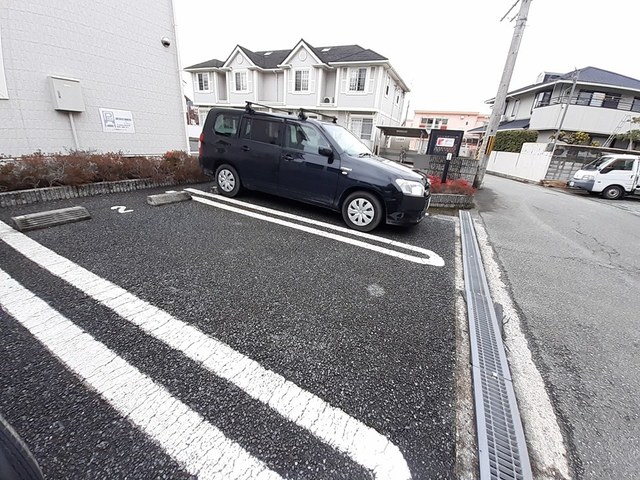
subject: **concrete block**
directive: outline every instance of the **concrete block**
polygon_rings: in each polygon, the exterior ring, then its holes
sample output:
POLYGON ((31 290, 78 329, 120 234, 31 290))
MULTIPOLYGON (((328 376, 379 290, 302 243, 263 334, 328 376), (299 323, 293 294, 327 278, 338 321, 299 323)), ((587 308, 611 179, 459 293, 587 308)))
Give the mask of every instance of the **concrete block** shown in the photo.
POLYGON ((147 197, 147 203, 151 205, 156 206, 173 203, 184 201, 191 200, 191 196, 187 192, 181 191, 182 192, 169 193, 165 193, 161 194, 151 195, 147 197))

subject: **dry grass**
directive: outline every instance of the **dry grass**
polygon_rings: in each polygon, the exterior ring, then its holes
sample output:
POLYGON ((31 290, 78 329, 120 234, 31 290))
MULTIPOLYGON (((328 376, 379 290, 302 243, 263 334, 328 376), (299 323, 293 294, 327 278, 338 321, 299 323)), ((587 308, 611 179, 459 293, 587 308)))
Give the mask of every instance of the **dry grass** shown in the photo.
POLYGON ((540 184, 543 186, 547 187, 560 188, 566 188, 567 186, 567 181, 563 180, 541 180, 540 184))
POLYGON ((172 180, 178 182, 193 180, 204 180, 205 178, 201 172, 196 158, 183 151, 168 151, 161 157, 126 157, 120 153, 97 154, 85 152, 72 152, 65 154, 56 154, 46 155, 40 152, 23 156, 16 160, 0 163, 0 191, 6 191, 57 186, 76 186, 90 183, 134 179, 150 179, 156 181, 172 180))

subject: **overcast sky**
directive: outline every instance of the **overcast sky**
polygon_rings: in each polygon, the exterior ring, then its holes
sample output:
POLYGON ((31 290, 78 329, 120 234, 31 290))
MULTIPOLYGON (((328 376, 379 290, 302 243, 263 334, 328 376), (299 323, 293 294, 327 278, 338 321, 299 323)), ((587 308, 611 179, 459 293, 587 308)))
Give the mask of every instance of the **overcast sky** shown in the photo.
MULTIPOLYGON (((214 58, 224 61, 237 43, 253 51, 291 49, 302 37, 315 47, 356 44, 385 56, 410 88, 410 110, 458 110, 490 112, 484 100, 495 96, 516 22, 507 21, 517 12, 517 6, 507 20, 499 22, 516 0, 375 1, 353 2, 348 0, 292 1, 254 1, 174 0, 179 46, 183 67, 214 58)), ((638 60, 640 0, 533 0, 510 89, 532 84, 541 71, 564 72, 588 66, 593 66, 640 79, 640 64, 638 60)))

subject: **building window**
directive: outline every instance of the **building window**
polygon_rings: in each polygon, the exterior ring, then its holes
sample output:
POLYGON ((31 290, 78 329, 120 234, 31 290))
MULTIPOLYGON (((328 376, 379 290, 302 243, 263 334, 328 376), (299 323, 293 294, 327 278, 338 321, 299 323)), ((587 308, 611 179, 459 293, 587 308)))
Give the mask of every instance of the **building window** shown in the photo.
POLYGON ((295 70, 295 78, 294 91, 299 92, 305 92, 309 91, 309 70, 295 70))
POLYGON ((446 130, 448 122, 448 118, 428 117, 422 119, 426 129, 439 129, 446 130))
POLYGON ((373 124, 373 118, 351 118, 351 126, 350 130, 358 137, 363 140, 372 140, 373 124))
POLYGON ((203 73, 196 73, 197 80, 196 85, 196 90, 200 92, 210 92, 210 75, 208 71, 203 73))
POLYGON ((365 90, 366 80, 367 68, 359 68, 355 69, 351 69, 351 73, 349 87, 349 91, 360 91, 364 92, 365 90))
POLYGON ((552 92, 553 91, 543 91, 545 92, 540 92, 536 95, 535 108, 541 107, 548 106, 550 103, 552 92))
POLYGON ((234 76, 235 82, 235 92, 248 92, 248 76, 247 72, 235 72, 234 76))
POLYGON ((207 116, 210 109, 201 107, 199 107, 198 110, 198 115, 199 125, 204 125, 207 116))
POLYGON ((386 97, 390 96, 389 95, 390 87, 390 80, 388 76, 386 78, 385 96, 386 97))
POLYGON ((631 111, 636 112, 640 112, 640 97, 635 97, 634 99, 631 107, 631 111))

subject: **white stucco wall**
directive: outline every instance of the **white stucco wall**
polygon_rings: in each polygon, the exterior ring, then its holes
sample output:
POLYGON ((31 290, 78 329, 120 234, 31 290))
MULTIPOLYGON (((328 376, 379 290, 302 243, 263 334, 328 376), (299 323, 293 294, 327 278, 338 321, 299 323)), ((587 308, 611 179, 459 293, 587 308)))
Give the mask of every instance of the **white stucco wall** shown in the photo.
POLYGON ((503 152, 493 151, 490 156, 487 167, 487 171, 502 174, 521 179, 533 181, 539 181, 545 178, 551 159, 551 152, 546 152, 546 143, 525 143, 522 148, 520 153, 503 152))
MULTIPOLYGON (((566 131, 581 131, 591 133, 598 133, 607 135, 616 130, 621 121, 627 117, 637 115, 636 113, 622 110, 579 105, 569 105, 562 127, 566 131)), ((561 109, 562 105, 551 105, 534 109, 531 118, 530 125, 530 129, 539 131, 557 128, 562 114, 561 109)), ((623 127, 622 131, 628 130, 628 124, 623 127)))
POLYGON ((54 111, 48 75, 68 77, 80 80, 86 111, 74 114, 80 148, 101 151, 122 151, 128 153, 153 154, 173 149, 187 149, 185 122, 171 0, 94 0, 89 4, 79 0, 3 0, 0 10, 0 34, 9 99, 0 99, 0 153, 15 156, 36 151, 53 152, 75 148, 68 113, 54 111), (136 133, 104 133, 98 108, 107 108, 132 111, 136 133), (165 36, 172 40, 169 48, 164 47, 159 39, 165 36))

